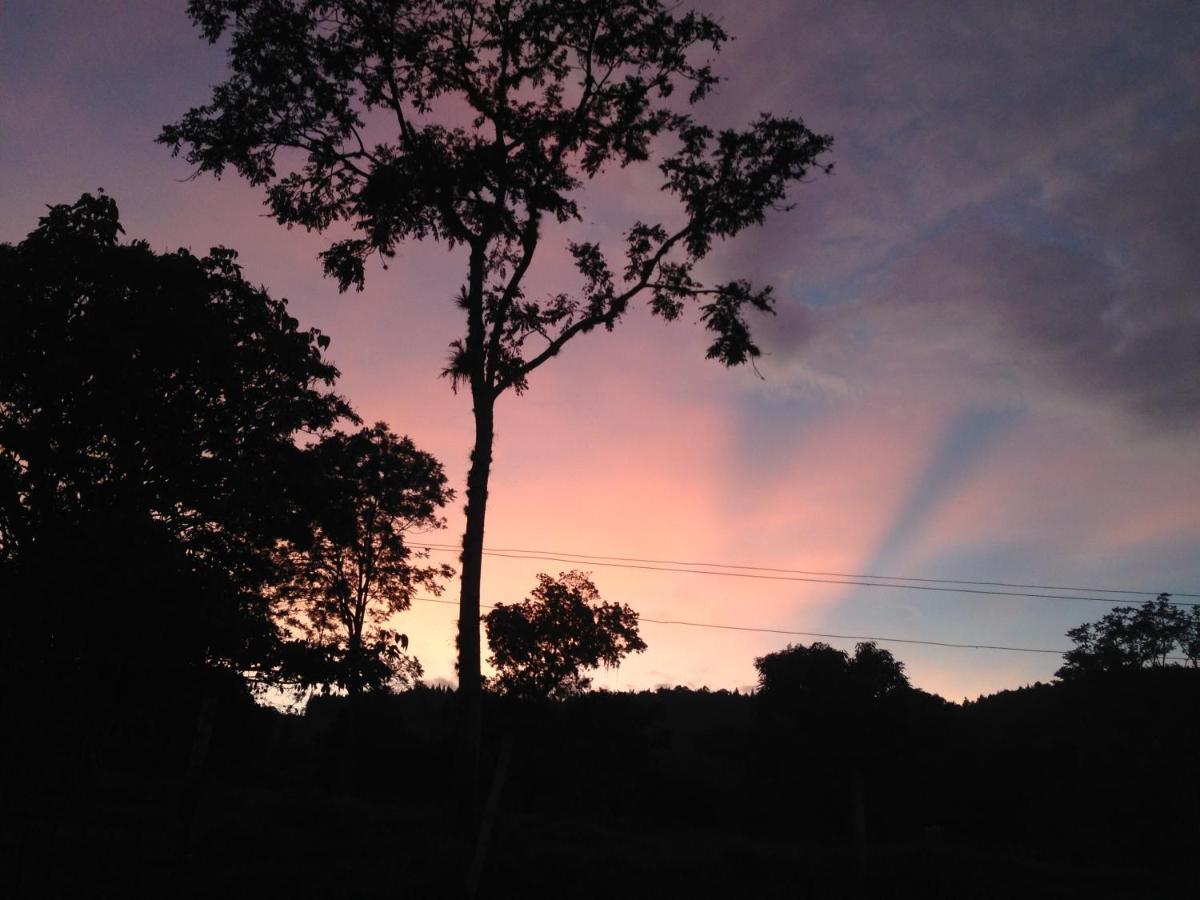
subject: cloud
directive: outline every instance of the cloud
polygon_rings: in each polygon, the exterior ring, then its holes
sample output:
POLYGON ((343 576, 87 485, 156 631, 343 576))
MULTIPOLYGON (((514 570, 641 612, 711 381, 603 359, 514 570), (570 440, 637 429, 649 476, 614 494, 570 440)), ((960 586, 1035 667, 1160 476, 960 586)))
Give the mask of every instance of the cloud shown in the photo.
MULTIPOLYGON (((882 7, 849 6, 814 15, 796 80, 814 108, 803 110, 814 126, 835 132, 839 175, 798 189, 795 219, 778 219, 762 240, 748 239, 725 251, 717 264, 779 285, 780 316, 759 323, 768 380, 780 388, 847 397, 880 396, 890 404, 938 401, 991 408, 1071 408, 1163 434, 1185 432, 1200 424, 1200 218, 1200 184, 1190 173, 1200 153, 1195 45, 1200 19, 1166 7, 1136 9, 1066 4, 1039 11, 1000 4, 960 7, 924 4, 902 18, 882 7)), ((752 55, 767 59, 787 53, 762 25, 749 33, 752 55)), ((765 82, 764 107, 780 99, 765 82)))
POLYGON ((847 304, 802 313, 809 326, 797 340, 794 329, 768 330, 764 342, 774 357, 764 368, 768 375, 805 370, 804 384, 838 381, 882 397, 918 396, 992 407, 1047 407, 1064 403, 1118 413, 1163 431, 1186 430, 1200 424, 1200 393, 1196 388, 1200 348, 1200 324, 1191 287, 1183 280, 1165 280, 1164 271, 1128 273, 1092 253, 986 227, 970 226, 931 239, 883 275, 862 298, 847 304))

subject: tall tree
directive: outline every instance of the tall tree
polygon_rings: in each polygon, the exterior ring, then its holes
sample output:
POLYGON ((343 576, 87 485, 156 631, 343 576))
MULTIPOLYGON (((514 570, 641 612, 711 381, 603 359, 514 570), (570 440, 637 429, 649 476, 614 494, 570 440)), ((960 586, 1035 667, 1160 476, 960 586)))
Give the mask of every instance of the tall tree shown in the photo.
POLYGON ((201 259, 184 250, 159 255, 141 240, 123 244, 117 206, 110 197, 85 195, 74 204, 54 206, 19 245, 0 245, 0 571, 5 665, 29 668, 27 684, 45 684, 49 673, 77 684, 117 670, 147 686, 170 683, 170 673, 219 664, 235 672, 256 668, 270 654, 272 631, 260 588, 271 572, 269 548, 293 529, 297 486, 292 477, 302 454, 293 439, 300 431, 319 434, 353 412, 330 388, 339 373, 323 356, 330 340, 317 330, 302 330, 285 305, 243 279, 233 251, 217 248, 201 259))
POLYGON ((453 342, 446 376, 470 390, 476 429, 467 486, 458 640, 460 691, 473 696, 480 690, 479 613, 483 539, 497 397, 526 390, 531 374, 578 336, 617 325, 635 300, 645 300, 653 314, 675 321, 692 303, 712 337, 707 356, 732 367, 758 356, 746 315, 772 310, 772 291, 743 280, 707 283, 699 265, 719 239, 730 238, 784 203, 788 189, 821 163, 832 141, 795 119, 762 114, 746 129, 716 131, 697 122, 687 111, 719 82, 700 52, 718 53, 728 37, 716 20, 655 0, 190 0, 189 15, 211 43, 227 38, 231 77, 214 88, 211 100, 164 129, 159 139, 201 170, 219 175, 230 165, 250 182, 266 187, 268 208, 280 223, 322 230, 341 220, 353 222, 357 235, 334 242, 323 255, 326 270, 345 289, 362 286, 370 256, 391 257, 402 240, 431 238, 467 250, 465 281, 456 298, 466 317, 465 334, 453 342), (616 265, 597 242, 569 242, 580 285, 542 300, 528 296, 524 285, 548 223, 581 220, 580 189, 605 168, 658 160, 663 190, 679 202, 672 220, 630 222, 616 265))
POLYGON ((453 496, 439 461, 416 448, 408 437, 398 437, 382 422, 353 433, 332 433, 308 449, 313 519, 311 531, 302 538, 281 545, 281 571, 287 574, 274 593, 275 607, 291 633, 300 638, 296 678, 301 687, 337 686, 354 695, 365 689, 408 684, 422 673, 416 658, 407 654, 408 637, 389 626, 394 615, 409 608, 418 588, 441 593, 441 579, 454 575, 449 567, 423 564, 429 551, 410 547, 406 536, 445 527, 439 511, 453 496))

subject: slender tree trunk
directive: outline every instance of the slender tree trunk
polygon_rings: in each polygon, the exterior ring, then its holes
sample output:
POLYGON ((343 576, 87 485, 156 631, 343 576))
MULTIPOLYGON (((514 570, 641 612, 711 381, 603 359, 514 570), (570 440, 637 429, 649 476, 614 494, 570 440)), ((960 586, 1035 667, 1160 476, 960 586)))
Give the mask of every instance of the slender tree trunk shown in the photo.
POLYGON ((458 648, 460 716, 457 766, 461 793, 459 799, 459 824, 468 834, 474 823, 477 803, 478 769, 482 728, 482 688, 479 629, 481 598, 482 557, 488 488, 494 437, 494 399, 483 390, 474 390, 476 436, 467 483, 466 528, 463 539, 458 648))
POLYGON ((502 740, 499 755, 485 807, 482 816, 474 851, 467 875, 465 896, 470 900, 474 900, 478 893, 479 884, 499 808, 500 797, 506 777, 513 744, 512 732, 507 732, 502 740))
POLYGON ((493 400, 477 397, 475 405, 475 441, 467 483, 466 523, 461 560, 462 568, 458 637, 459 691, 465 695, 478 694, 482 689, 479 630, 481 595, 482 557, 487 499, 494 438, 493 400))
POLYGON ((361 635, 352 631, 349 638, 346 659, 346 686, 347 694, 352 698, 356 697, 361 691, 362 683, 362 660, 361 635))
POLYGON ((478 696, 482 689, 480 667, 479 622, 484 529, 494 435, 494 399, 486 359, 483 291, 486 263, 486 240, 472 243, 467 291, 467 334, 465 346, 475 425, 475 438, 467 481, 466 522, 461 559, 460 608, 458 634, 458 672, 460 697, 478 696))

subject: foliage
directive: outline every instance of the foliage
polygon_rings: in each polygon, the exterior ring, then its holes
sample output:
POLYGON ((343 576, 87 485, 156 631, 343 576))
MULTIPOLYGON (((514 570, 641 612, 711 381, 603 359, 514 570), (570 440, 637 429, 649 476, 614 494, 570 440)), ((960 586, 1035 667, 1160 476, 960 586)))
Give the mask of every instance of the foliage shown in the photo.
POLYGON ((484 619, 492 655, 488 662, 498 671, 491 686, 501 692, 521 696, 559 699, 586 691, 591 682, 581 671, 603 665, 614 668, 630 652, 643 652, 647 647, 638 634, 638 615, 629 606, 599 602, 599 592, 586 574, 571 570, 556 578, 539 573, 537 586, 521 604, 497 604, 484 619))
POLYGON ((302 645, 290 649, 293 673, 302 688, 336 686, 356 694, 362 689, 411 685, 422 673, 416 658, 406 654, 409 638, 388 626, 393 616, 409 607, 419 587, 440 594, 440 579, 454 574, 447 566, 420 565, 429 552, 408 546, 406 535, 445 527, 437 512, 454 497, 439 461, 416 448, 408 437, 398 437, 382 422, 351 434, 332 433, 305 452, 312 484, 313 523, 310 534, 281 546, 281 569, 286 576, 275 592, 275 609, 302 645))
POLYGON ((776 706, 799 709, 817 705, 872 702, 909 688, 903 665, 889 651, 878 648, 874 642, 857 643, 854 656, 821 642, 814 642, 811 646, 794 645, 754 660, 759 674, 758 687, 760 695, 776 706))
POLYGON ((1200 607, 1194 608, 1190 616, 1171 603, 1170 594, 1164 593, 1138 607, 1117 607, 1094 623, 1085 623, 1066 632, 1076 646, 1064 654, 1064 666, 1056 673, 1059 678, 1071 678, 1110 670, 1167 666, 1171 652, 1180 652, 1195 666, 1200 658, 1200 607))
POLYGON ((751 335, 747 313, 772 311, 772 289, 741 280, 707 282, 700 265, 718 240, 732 237, 786 203, 788 189, 811 171, 832 169, 820 159, 832 143, 797 119, 762 114, 745 129, 712 130, 686 111, 711 91, 719 79, 698 54, 719 52, 728 36, 715 19, 651 0, 191 0, 188 13, 209 42, 227 41, 231 75, 213 89, 211 100, 164 128, 159 139, 202 171, 219 176, 228 166, 266 191, 268 207, 279 223, 322 231, 341 221, 352 223, 356 233, 332 243, 323 255, 325 269, 345 289, 363 284, 369 258, 389 259, 403 240, 435 239, 468 250, 466 279, 457 299, 466 316, 465 334, 453 342, 445 375, 471 390, 477 432, 468 481, 459 630, 460 683, 472 692, 479 686, 478 617, 484 517, 494 437, 493 406, 500 393, 525 390, 531 374, 579 335, 616 326, 636 300, 669 322, 692 306, 712 338, 706 355, 730 366, 760 355, 751 335), (525 279, 549 226, 584 221, 579 195, 588 181, 610 167, 648 162, 657 159, 662 191, 677 202, 674 216, 629 223, 617 254, 593 241, 568 240, 579 286, 539 299, 526 293, 525 279))
POLYGON ((1182 652, 1193 667, 1200 667, 1200 606, 1194 606, 1191 611, 1184 636, 1180 643, 1182 652))
POLYGON ((469 246, 488 282, 481 299, 489 336, 478 349, 459 342, 448 373, 464 380, 483 373, 493 391, 524 387, 528 373, 577 332, 616 323, 635 294, 646 292, 654 313, 673 320, 688 300, 704 299, 700 317, 715 336, 708 354, 732 365, 758 354, 741 313, 745 307, 770 308, 770 294, 738 281, 706 288, 696 281, 695 266, 714 242, 759 222, 831 144, 796 120, 764 115, 746 130, 714 132, 668 102, 679 85, 688 89, 688 104, 702 99, 719 81, 709 67, 688 61, 695 47, 718 52, 728 36, 713 19, 691 13, 676 17, 664 3, 642 0, 611 2, 369 0, 360 3, 313 0, 191 0, 188 11, 210 42, 229 32, 232 76, 214 90, 212 100, 163 130, 160 139, 202 170, 219 174, 230 165, 251 183, 268 186, 268 204, 278 221, 322 230, 340 219, 354 222, 360 236, 336 242, 325 254, 326 268, 344 287, 363 283, 367 257, 393 255, 400 240, 430 237, 469 246), (577 299, 559 295, 539 303, 521 295, 520 282, 536 248, 544 217, 563 222, 582 217, 574 192, 611 162, 622 166, 649 159, 665 135, 674 135, 678 149, 662 158, 663 190, 677 198, 685 215, 675 227, 638 221, 628 229, 623 272, 615 273, 597 244, 570 245, 585 288, 577 299), (441 124, 433 113, 459 102, 470 112, 471 126, 441 124), (376 112, 394 117, 395 137, 370 144, 376 112), (300 151, 304 164, 280 173, 281 149, 300 151), (549 341, 543 352, 526 355, 525 341, 541 336, 549 341), (666 260, 678 248, 679 262, 666 260))
POLYGON ((272 633, 259 588, 271 572, 267 549, 294 526, 296 486, 289 476, 301 454, 292 438, 299 432, 318 432, 353 414, 344 400, 327 390, 339 373, 322 355, 330 340, 315 329, 303 330, 281 302, 243 279, 232 250, 217 248, 201 259, 184 250, 158 255, 144 242, 121 243, 118 208, 110 197, 85 195, 74 204, 54 206, 24 242, 0 246, 0 571, 4 586, 7 663, 68 668, 78 678, 89 665, 124 671, 151 666, 160 680, 170 671, 207 662, 248 669, 269 654, 272 633))

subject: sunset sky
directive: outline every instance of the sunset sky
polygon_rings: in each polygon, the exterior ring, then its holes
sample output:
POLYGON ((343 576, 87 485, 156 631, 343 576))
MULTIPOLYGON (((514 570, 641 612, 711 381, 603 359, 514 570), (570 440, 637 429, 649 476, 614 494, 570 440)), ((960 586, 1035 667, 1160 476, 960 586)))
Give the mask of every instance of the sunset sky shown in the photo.
MULTIPOLYGON (((697 115, 715 126, 743 124, 761 110, 802 116, 812 129, 834 135, 835 175, 815 177, 794 192, 795 207, 718 249, 707 271, 776 285, 779 315, 754 322, 765 355, 757 370, 726 370, 704 359, 705 335, 692 316, 670 325, 637 312, 613 332, 585 335, 534 376, 526 396, 501 398, 486 546, 839 572, 1200 593, 1200 5, 1193 3, 839 3, 711 1, 703 4, 736 38, 715 61, 726 80, 697 115)), ((441 459, 461 491, 472 432, 470 403, 438 375, 463 324, 451 297, 463 281, 465 255, 430 244, 407 244, 387 270, 370 269, 365 293, 340 296, 315 259, 329 237, 281 228, 265 215, 260 192, 236 178, 198 178, 154 140, 162 126, 202 102, 225 73, 223 51, 200 41, 178 0, 8 0, 0 5, 0 241, 19 242, 46 208, 101 187, 118 201, 128 237, 148 239, 155 249, 236 247, 248 275, 334 339, 329 353, 344 374, 338 386, 368 421, 383 420, 441 459)), ((590 569, 604 599, 628 603, 649 618, 950 642, 1065 648, 1064 630, 1107 611, 1102 603, 840 586, 491 557, 485 560, 484 603, 519 600, 543 570, 590 569)), ((596 678, 597 686, 626 689, 671 684, 733 688, 754 684, 753 659, 804 637, 643 624, 649 651, 596 678)), ((577 284, 561 244, 568 233, 612 244, 632 221, 665 207, 655 167, 608 172, 587 190, 583 223, 547 234, 531 293, 567 290, 577 284)), ((915 684, 955 700, 1049 678, 1062 661, 1053 655, 884 644, 905 662, 915 684)), ((454 606, 419 602, 398 620, 431 679, 453 678, 454 606)), ((463 517, 456 505, 434 542, 457 542, 463 517)))

